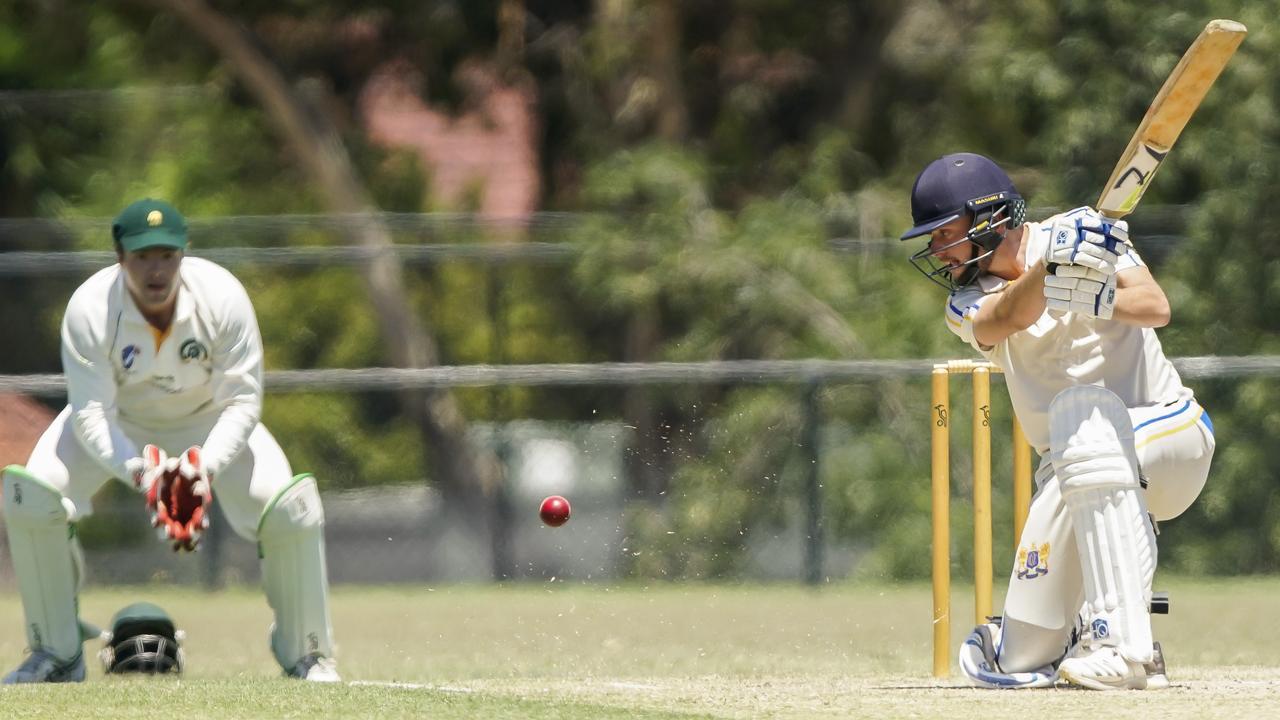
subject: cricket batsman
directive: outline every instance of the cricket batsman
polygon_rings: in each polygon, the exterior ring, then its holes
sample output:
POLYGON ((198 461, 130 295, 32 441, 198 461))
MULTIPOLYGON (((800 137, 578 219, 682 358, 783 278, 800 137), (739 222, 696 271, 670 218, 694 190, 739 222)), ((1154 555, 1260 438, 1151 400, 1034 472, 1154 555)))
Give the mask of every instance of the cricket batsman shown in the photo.
POLYGON ((93 513, 92 496, 108 479, 119 479, 140 493, 162 538, 179 551, 195 550, 206 527, 215 497, 234 532, 258 545, 266 597, 275 615, 269 644, 286 675, 313 681, 338 681, 328 603, 322 507, 313 475, 295 475, 276 440, 261 423, 263 354, 255 313, 244 287, 224 267, 185 255, 188 239, 185 218, 168 202, 144 198, 125 207, 111 227, 118 264, 97 272, 72 294, 61 327, 61 351, 69 402, 40 438, 26 466, 10 466, 3 470, 3 510, 14 570, 21 596, 30 655, 3 679, 4 684, 83 681, 85 673, 77 599, 83 562, 73 523, 93 513))
POLYGON ((961 152, 936 159, 919 174, 911 194, 913 226, 901 239, 926 238, 928 243, 910 258, 923 275, 950 291, 943 310, 946 327, 1003 371, 1015 414, 1042 460, 1035 475, 1036 489, 1011 575, 1002 620, 979 625, 961 647, 959 666, 972 685, 988 688, 1045 687, 1062 681, 1090 689, 1158 689, 1168 686, 1162 653, 1152 634, 1149 606, 1157 560, 1156 522, 1177 517, 1191 505, 1205 484, 1215 445, 1212 423, 1163 352, 1155 331, 1170 321, 1170 306, 1163 291, 1128 240, 1127 223, 1111 221, 1085 206, 1036 223, 1024 222, 1025 204, 1007 174, 987 157, 961 152))

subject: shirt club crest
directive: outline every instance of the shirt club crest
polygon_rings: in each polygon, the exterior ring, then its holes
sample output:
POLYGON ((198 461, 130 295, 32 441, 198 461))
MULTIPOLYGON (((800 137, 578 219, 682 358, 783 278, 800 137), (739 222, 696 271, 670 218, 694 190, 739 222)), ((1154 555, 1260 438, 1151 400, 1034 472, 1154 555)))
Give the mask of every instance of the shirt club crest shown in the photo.
POLYGON ((179 350, 179 354, 184 362, 197 361, 204 361, 208 356, 207 348, 201 343, 194 338, 190 338, 182 343, 179 350))
POLYGON ((1016 579, 1034 579, 1048 574, 1049 570, 1048 560, 1050 552, 1050 543, 1037 544, 1032 542, 1028 547, 1019 547, 1018 553, 1016 579))
POLYGON ((122 349, 121 358, 122 365, 125 370, 130 370, 139 354, 139 350, 137 346, 131 344, 122 349))

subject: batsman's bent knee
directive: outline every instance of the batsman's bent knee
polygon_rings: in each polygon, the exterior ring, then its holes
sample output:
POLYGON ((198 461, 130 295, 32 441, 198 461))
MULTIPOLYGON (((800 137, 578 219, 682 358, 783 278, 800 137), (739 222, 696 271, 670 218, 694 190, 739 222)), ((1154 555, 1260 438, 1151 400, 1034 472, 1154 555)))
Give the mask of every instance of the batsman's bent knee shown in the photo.
POLYGON ((269 501, 261 516, 258 527, 258 549, 267 599, 275 614, 275 622, 271 634, 271 646, 276 659, 286 671, 292 670, 301 659, 309 655, 332 657, 334 650, 328 604, 328 585, 323 533, 324 515, 314 475, 305 473, 296 476, 269 501))
POLYGON ((1092 488, 1138 487, 1137 459, 1133 432, 1127 408, 1119 397, 1105 388, 1093 386, 1076 386, 1064 390, 1055 397, 1049 408, 1051 459, 1065 498, 1075 492, 1092 488))

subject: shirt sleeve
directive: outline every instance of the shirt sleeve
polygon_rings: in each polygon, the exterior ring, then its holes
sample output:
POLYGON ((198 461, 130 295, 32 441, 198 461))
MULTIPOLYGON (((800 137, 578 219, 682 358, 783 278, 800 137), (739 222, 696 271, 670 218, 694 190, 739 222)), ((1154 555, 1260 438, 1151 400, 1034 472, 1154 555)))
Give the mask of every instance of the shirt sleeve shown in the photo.
POLYGON ((127 482, 132 480, 126 463, 139 455, 138 448, 119 427, 116 400, 118 388, 109 355, 110 350, 105 327, 96 327, 90 313, 81 308, 74 295, 64 316, 61 328, 61 354, 69 401, 74 435, 86 450, 112 476, 127 482))
POLYGON ((966 288, 954 292, 948 297, 944 313, 946 323, 949 329, 963 341, 971 346, 985 357, 990 355, 994 348, 982 346, 976 339, 974 333, 974 320, 980 307, 990 296, 975 288, 966 288))
POLYGON ((263 354, 260 333, 253 307, 243 286, 232 278, 221 299, 219 316, 214 319, 215 341, 211 350, 213 395, 213 403, 224 408, 202 447, 202 457, 207 471, 214 476, 241 453, 246 446, 250 434, 260 421, 263 395, 263 354))

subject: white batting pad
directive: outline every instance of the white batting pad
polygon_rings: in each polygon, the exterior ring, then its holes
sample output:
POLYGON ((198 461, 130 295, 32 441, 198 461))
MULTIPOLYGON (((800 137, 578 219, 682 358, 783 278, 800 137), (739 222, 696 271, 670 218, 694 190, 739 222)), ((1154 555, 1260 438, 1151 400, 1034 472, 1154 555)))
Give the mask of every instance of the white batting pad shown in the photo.
POLYGON ((1051 458, 1074 527, 1084 583, 1086 622, 1092 643, 1116 647, 1129 661, 1151 663, 1153 648, 1148 605, 1156 562, 1155 537, 1140 490, 1131 422, 1122 399, 1104 388, 1080 385, 1061 392, 1049 406, 1051 458))
POLYGON ((83 562, 79 546, 72 536, 73 528, 67 521, 75 509, 58 491, 18 466, 9 466, 3 470, 4 510, 9 547, 25 614, 27 642, 31 649, 44 649, 62 661, 71 661, 81 654, 82 640, 77 609, 80 572, 83 562))
POLYGON ((328 606, 328 585, 323 536, 324 516, 315 480, 309 473, 297 476, 269 502, 259 522, 258 545, 267 599, 276 616, 271 635, 272 650, 281 666, 288 672, 306 655, 316 654, 329 658, 333 656, 332 630, 328 606))

